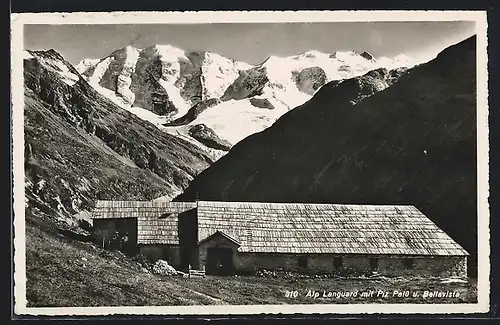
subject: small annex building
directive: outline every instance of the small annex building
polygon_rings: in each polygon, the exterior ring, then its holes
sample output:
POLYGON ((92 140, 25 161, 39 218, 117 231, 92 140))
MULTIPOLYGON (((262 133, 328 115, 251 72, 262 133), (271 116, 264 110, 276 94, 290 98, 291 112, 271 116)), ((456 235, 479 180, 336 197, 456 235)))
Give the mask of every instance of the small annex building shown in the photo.
POLYGON ((467 276, 467 253, 464 249, 413 205, 367 205, 233 202, 200 201, 194 202, 116 201, 99 201, 93 213, 94 230, 98 242, 107 240, 116 232, 127 232, 129 236, 129 249, 143 254, 152 259, 162 258, 181 270, 190 267, 206 270, 206 274, 229 274, 251 272, 263 269, 297 271, 307 273, 340 273, 346 270, 365 273, 376 272, 387 275, 467 276))
POLYGON ((179 231, 189 233, 190 228, 184 229, 192 226, 196 222, 194 213, 197 206, 196 202, 138 201, 98 201, 92 214, 94 234, 97 244, 107 247, 115 236, 122 238, 127 236, 127 244, 121 249, 132 255, 140 253, 152 260, 162 259, 177 267, 182 267, 181 254, 181 244, 185 244, 180 240, 179 231))

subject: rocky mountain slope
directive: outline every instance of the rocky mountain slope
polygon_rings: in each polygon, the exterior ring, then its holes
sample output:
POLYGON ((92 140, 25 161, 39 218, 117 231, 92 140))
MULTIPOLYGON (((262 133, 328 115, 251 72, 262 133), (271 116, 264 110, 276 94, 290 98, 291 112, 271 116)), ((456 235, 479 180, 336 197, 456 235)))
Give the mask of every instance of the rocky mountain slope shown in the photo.
POLYGON ((270 128, 246 138, 232 148, 230 152, 198 176, 177 200, 191 200, 197 198, 207 200, 289 202, 399 204, 411 204, 416 206, 471 253, 470 263, 475 266, 477 232, 476 169, 476 36, 443 50, 434 60, 415 67, 402 74, 392 86, 387 87, 394 76, 385 70, 379 70, 340 83, 333 81, 323 86, 311 100, 284 115, 270 128))
POLYGON ((63 57, 53 50, 45 51, 24 51, 25 106, 24 110, 26 195, 29 209, 43 209, 47 214, 63 218, 90 209, 95 199, 152 199, 159 196, 172 196, 178 194, 194 176, 211 164, 216 158, 204 149, 189 142, 163 132, 150 123, 121 108, 95 91, 63 57))
POLYGON ((77 69, 96 90, 130 112, 153 123, 165 132, 190 138, 195 141, 189 130, 194 126, 201 125, 220 140, 235 144, 247 136, 267 128, 286 112, 310 99, 321 86, 333 80, 340 81, 361 75, 371 70, 381 67, 391 69, 401 67, 411 67, 414 63, 411 59, 402 55, 395 58, 375 58, 367 52, 358 53, 353 51, 337 52, 330 54, 312 51, 289 57, 270 56, 262 63, 254 66, 227 58, 212 52, 187 52, 169 45, 154 45, 141 50, 130 46, 115 51, 103 59, 84 59, 77 65, 77 69))

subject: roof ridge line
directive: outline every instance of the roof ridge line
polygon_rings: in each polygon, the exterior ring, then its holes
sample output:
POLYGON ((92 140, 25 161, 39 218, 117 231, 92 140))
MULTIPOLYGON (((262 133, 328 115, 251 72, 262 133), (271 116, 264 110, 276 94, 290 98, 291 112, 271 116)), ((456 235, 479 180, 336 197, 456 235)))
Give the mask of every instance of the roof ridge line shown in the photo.
POLYGON ((393 208, 402 207, 412 207, 416 208, 415 204, 408 203, 404 204, 388 204, 366 203, 328 203, 306 202, 280 202, 258 201, 232 201, 210 200, 200 200, 196 200, 198 207, 200 202, 205 203, 212 203, 235 204, 242 204, 257 205, 262 204, 297 205, 321 205, 326 206, 324 205, 345 206, 359 206, 382 207, 395 207, 393 208))

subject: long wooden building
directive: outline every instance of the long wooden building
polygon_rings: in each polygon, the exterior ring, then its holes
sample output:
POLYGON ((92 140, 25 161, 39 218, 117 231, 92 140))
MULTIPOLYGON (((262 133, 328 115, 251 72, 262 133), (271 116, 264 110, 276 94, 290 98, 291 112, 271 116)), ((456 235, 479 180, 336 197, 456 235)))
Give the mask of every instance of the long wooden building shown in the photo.
POLYGON ((128 238, 127 250, 141 253, 151 259, 163 259, 180 269, 192 268, 204 268, 208 274, 229 274, 266 269, 278 269, 311 273, 333 273, 345 271, 362 272, 376 272, 387 275, 395 275, 466 276, 467 252, 413 205, 368 205, 226 202, 204 201, 191 202, 117 201, 99 201, 93 213, 93 224, 98 242, 106 242, 116 233, 126 233, 128 238))

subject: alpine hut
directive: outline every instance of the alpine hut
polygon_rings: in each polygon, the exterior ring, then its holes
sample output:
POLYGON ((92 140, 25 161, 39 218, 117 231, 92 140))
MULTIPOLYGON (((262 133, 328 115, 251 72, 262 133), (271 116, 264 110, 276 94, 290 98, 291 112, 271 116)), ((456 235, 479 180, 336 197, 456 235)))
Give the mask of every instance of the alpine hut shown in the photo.
POLYGON ((240 273, 262 269, 278 269, 311 273, 339 273, 343 271, 372 272, 388 275, 402 275, 406 274, 435 276, 444 275, 466 276, 467 252, 457 243, 413 205, 372 205, 230 202, 205 201, 189 202, 148 202, 99 203, 94 224, 96 231, 100 231, 102 220, 119 218, 136 219, 137 231, 137 244, 141 252, 156 251, 167 251, 170 256, 174 256, 175 264, 205 269, 207 274, 227 274, 240 273))

